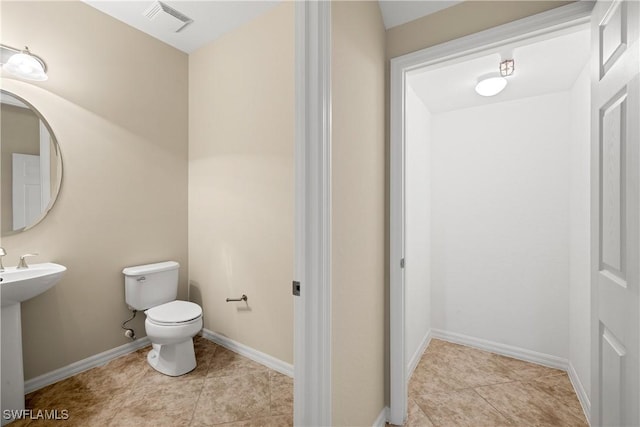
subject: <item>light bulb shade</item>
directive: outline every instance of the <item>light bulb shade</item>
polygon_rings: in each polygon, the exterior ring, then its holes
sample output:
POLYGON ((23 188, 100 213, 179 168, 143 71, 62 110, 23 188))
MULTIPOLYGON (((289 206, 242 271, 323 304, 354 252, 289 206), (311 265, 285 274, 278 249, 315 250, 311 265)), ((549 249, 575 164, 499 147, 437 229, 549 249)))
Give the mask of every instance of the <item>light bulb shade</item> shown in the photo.
POLYGON ((45 71, 43 63, 33 56, 27 53, 17 53, 10 58, 3 66, 3 69, 9 73, 25 79, 37 81, 44 81, 48 79, 48 77, 45 71))
POLYGON ((489 76, 486 76, 479 79, 477 84, 475 90, 479 95, 487 97, 494 96, 501 92, 505 88, 507 84, 507 80, 505 78, 498 75, 493 75, 489 76))

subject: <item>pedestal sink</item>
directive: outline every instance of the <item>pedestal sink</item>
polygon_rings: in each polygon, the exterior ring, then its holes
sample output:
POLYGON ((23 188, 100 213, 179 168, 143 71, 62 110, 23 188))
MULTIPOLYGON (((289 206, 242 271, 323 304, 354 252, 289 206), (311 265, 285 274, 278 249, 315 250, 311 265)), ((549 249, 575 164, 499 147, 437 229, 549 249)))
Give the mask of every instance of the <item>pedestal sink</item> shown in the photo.
POLYGON ((66 271, 66 267, 53 263, 32 264, 29 268, 19 269, 11 266, 0 273, 1 325, 1 394, 2 426, 10 422, 16 413, 6 420, 5 410, 18 411, 24 409, 24 383, 22 349, 21 330, 20 303, 41 294, 56 284, 66 271))

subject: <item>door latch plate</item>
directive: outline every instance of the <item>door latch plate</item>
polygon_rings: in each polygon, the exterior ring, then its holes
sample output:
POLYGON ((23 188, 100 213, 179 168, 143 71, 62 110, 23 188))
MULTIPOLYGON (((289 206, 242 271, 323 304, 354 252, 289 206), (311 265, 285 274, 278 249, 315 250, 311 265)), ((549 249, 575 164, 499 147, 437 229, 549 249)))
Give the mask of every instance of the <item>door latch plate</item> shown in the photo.
POLYGON ((292 284, 292 292, 294 296, 300 296, 300 290, 301 286, 299 281, 293 281, 292 284))

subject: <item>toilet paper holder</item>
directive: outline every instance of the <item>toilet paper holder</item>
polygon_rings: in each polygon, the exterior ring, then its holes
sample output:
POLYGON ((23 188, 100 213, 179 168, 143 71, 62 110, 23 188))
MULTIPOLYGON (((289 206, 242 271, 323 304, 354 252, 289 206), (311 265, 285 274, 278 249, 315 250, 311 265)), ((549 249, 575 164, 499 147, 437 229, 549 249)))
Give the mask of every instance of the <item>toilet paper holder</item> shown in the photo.
POLYGON ((247 302, 248 298, 244 293, 240 298, 226 298, 226 302, 238 302, 243 301, 247 302))

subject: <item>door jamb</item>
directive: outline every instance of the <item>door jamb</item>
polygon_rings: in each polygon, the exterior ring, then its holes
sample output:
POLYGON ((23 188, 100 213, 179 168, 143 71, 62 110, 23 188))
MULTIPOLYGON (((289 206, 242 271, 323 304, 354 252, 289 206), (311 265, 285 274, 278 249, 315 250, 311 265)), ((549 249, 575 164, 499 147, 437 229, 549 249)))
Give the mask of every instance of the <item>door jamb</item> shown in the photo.
POLYGON ((405 316, 404 303, 405 298, 404 279, 404 271, 400 263, 405 256, 404 237, 405 173, 405 131, 404 126, 406 77, 411 71, 468 56, 479 55, 484 51, 522 40, 543 35, 576 25, 589 22, 593 3, 585 1, 580 1, 457 39, 391 59, 390 68, 390 257, 390 402, 389 422, 401 426, 406 419, 408 394, 404 345, 405 316))
POLYGON ((295 227, 294 280, 300 284, 300 295, 294 298, 294 426, 326 426, 331 425, 331 212, 331 7, 330 2, 318 1, 297 1, 295 7, 295 227))

